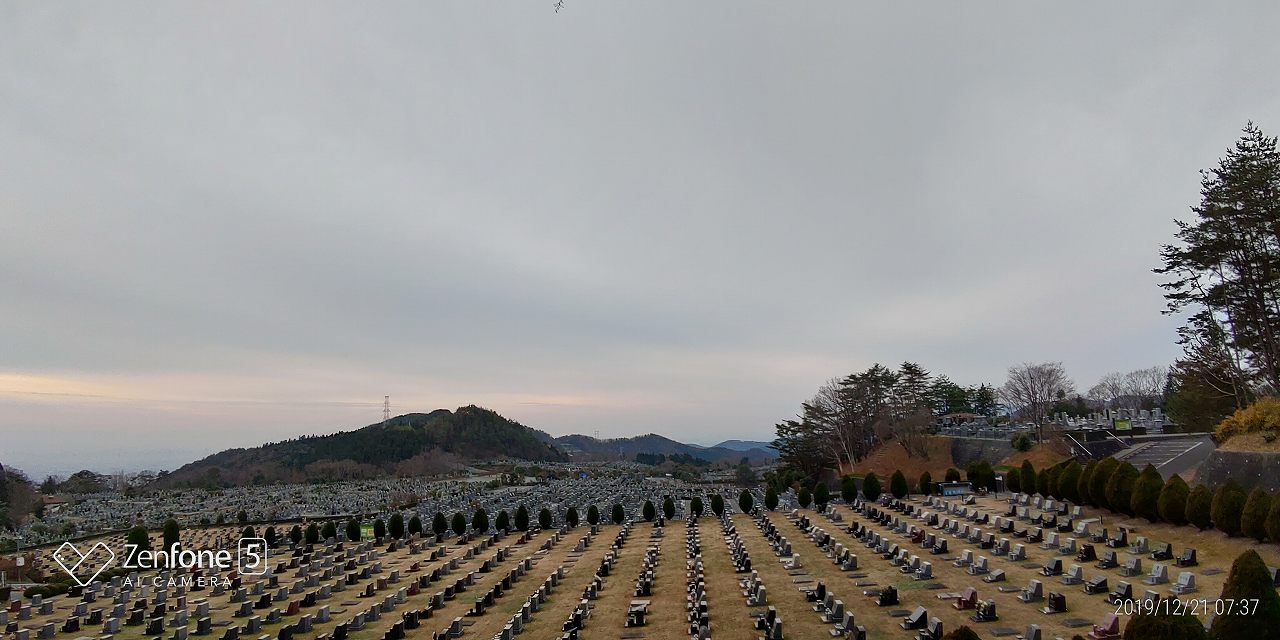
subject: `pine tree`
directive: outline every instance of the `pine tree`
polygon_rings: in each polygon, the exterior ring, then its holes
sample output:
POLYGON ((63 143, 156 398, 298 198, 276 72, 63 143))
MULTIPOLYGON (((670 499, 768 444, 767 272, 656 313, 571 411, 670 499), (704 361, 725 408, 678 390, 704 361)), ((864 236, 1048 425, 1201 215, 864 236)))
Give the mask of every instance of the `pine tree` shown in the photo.
POLYGON ((241 535, 241 539, 252 539, 258 537, 255 528, 251 525, 247 525, 242 531, 241 535))
POLYGON ((1194 524, 1201 532, 1213 526, 1212 515, 1212 509, 1213 495, 1205 485, 1197 485, 1188 495, 1185 511, 1185 517, 1189 523, 1194 524))
POLYGON ((653 504, 650 500, 646 500, 642 506, 642 516, 645 521, 652 522, 656 517, 656 510, 653 504))
POLYGON ((579 515, 576 507, 571 506, 566 510, 565 521, 568 526, 575 529, 579 523, 579 515))
POLYGON ((517 509, 514 518, 514 522, 516 530, 523 531, 527 531, 529 527, 529 512, 525 505, 521 504, 517 509))
POLYGON ((1153 465, 1147 464, 1134 484, 1130 500, 1130 513, 1145 518, 1151 523, 1160 522, 1159 505, 1159 497, 1164 485, 1163 479, 1153 465))
POLYGON ((600 513, 598 508, 594 503, 588 507, 587 516, 588 523, 593 526, 600 524, 600 513))
POLYGON ((1240 526, 1242 534, 1261 542, 1267 537, 1266 520, 1271 507, 1271 495, 1261 488, 1254 488, 1243 507, 1240 526))
POLYGON ((348 520, 345 529, 345 535, 347 540, 351 542, 358 542, 361 537, 361 525, 360 521, 354 518, 348 520))
POLYGON ((336 539, 337 535, 337 529, 334 521, 326 521, 321 529, 320 536, 320 540, 327 540, 336 539))
POLYGON ((739 510, 743 513, 749 513, 754 505, 754 499, 750 491, 743 489, 739 495, 738 502, 739 510))
POLYGON ((1187 498, 1190 490, 1186 483, 1180 476, 1174 474, 1165 482, 1158 499, 1158 513, 1163 522, 1178 526, 1187 524, 1186 511, 1187 498))
POLYGON ((933 489, 933 484, 931 475, 929 471, 924 471, 919 478, 919 489, 922 494, 926 496, 932 495, 933 489))
POLYGON ((1020 478, 1020 468, 1014 467, 1005 472, 1005 484, 1007 489, 1012 492, 1017 493, 1021 491, 1020 478))
POLYGON ((908 486, 905 476, 900 470, 896 470, 891 476, 890 485, 890 492, 895 498, 902 499, 908 494, 908 486))
POLYGON ((1100 508, 1118 511, 1107 500, 1106 489, 1111 477, 1121 464, 1115 458, 1107 457, 1100 462, 1090 480, 1089 493, 1093 505, 1100 508))
POLYGON ((1234 562, 1220 596, 1221 600, 1233 600, 1237 603, 1258 598, 1258 604, 1246 615, 1223 615, 1215 617, 1210 637, 1216 640, 1253 640, 1269 634, 1265 629, 1280 629, 1280 600, 1265 564, 1256 551, 1250 549, 1241 554, 1234 562))
POLYGON ((623 506, 620 504, 616 503, 612 506, 611 513, 611 518, 614 524, 621 525, 625 519, 625 512, 623 506))
MULTIPOLYGON (((423 532, 423 524, 421 518, 416 514, 410 518, 408 525, 408 534, 411 536, 416 535, 421 536, 423 532)), ((503 511, 501 515, 505 516, 507 512, 503 511)))
POLYGON ((827 486, 824 482, 819 482, 816 486, 813 495, 814 508, 820 511, 825 509, 827 504, 830 502, 830 492, 827 486))
POLYGON ((433 517, 432 524, 432 531, 438 536, 446 534, 450 528, 446 516, 441 512, 437 511, 433 517))
POLYGON ((1240 534, 1241 517, 1247 497, 1243 490, 1234 480, 1228 480, 1214 494, 1211 511, 1212 519, 1215 527, 1232 538, 1240 534))
POLYGON ((1034 468, 1029 460, 1024 460, 1019 471, 1019 480, 1022 491, 1029 494, 1035 494, 1038 490, 1038 477, 1034 468))
POLYGON ((722 494, 717 493, 710 496, 710 502, 712 511, 717 517, 721 517, 724 513, 725 509, 725 505, 722 494))
POLYGON ((135 547, 140 551, 144 551, 151 550, 151 542, 147 529, 140 524, 131 528, 127 535, 126 543, 135 547))
POLYGON ((162 529, 163 533, 163 549, 167 551, 173 548, 174 545, 180 543, 180 529, 176 520, 171 518, 164 521, 162 529))
POLYGON ((1047 498, 1052 497, 1050 487, 1054 470, 1051 466, 1041 471, 1037 475, 1037 493, 1047 498))
POLYGON ((289 536, 292 543, 297 544, 301 543, 303 539, 303 533, 301 528, 299 525, 295 525, 290 529, 289 536))
POLYGON ((405 525, 403 517, 401 513, 397 512, 390 517, 388 525, 388 531, 391 537, 395 539, 400 539, 404 538, 405 532, 405 525))
POLYGON ((1271 541, 1280 544, 1280 491, 1272 496, 1271 507, 1269 510, 1265 526, 1267 534, 1271 541))
POLYGON ((702 499, 695 495, 690 502, 690 511, 696 518, 701 517, 704 507, 702 499))
POLYGON ((1082 472, 1082 468, 1075 459, 1071 459, 1065 466, 1063 466, 1056 479, 1056 490, 1060 499, 1069 501, 1077 504, 1080 502, 1078 490, 1078 486, 1079 478, 1082 472))
POLYGON ((264 533, 264 538, 269 548, 275 548, 278 542, 278 535, 274 526, 268 526, 264 533))
POLYGON ((662 509, 665 519, 670 520, 674 518, 675 514, 675 505, 674 501, 670 496, 666 496, 663 501, 662 509))
POLYGON ((1090 495, 1090 488, 1093 476, 1099 464, 1098 459, 1091 459, 1084 467, 1077 480, 1076 495, 1079 502, 1090 505, 1095 506, 1090 495))
POLYGON ((797 499, 800 507, 803 508, 807 508, 812 502, 812 496, 807 488, 802 487, 798 493, 797 499))
POLYGON ((776 490, 771 485, 766 491, 764 503, 766 508, 771 511, 775 511, 779 503, 779 498, 776 490))
POLYGON ((552 512, 548 508, 544 508, 539 511, 538 518, 539 527, 544 530, 550 530, 554 524, 552 512))
POLYGON ((841 477, 841 499, 847 504, 851 504, 856 500, 857 494, 857 485, 855 479, 851 476, 846 476, 841 477))
POLYGON ((386 522, 380 518, 374 520, 373 529, 373 534, 376 539, 381 539, 387 537, 387 531, 386 522))
POLYGON ((1106 488, 1106 499, 1112 510, 1133 516, 1131 506, 1133 487, 1140 474, 1132 464, 1125 462, 1119 466, 1108 481, 1106 488))
POLYGON ((871 501, 877 500, 881 493, 881 487, 878 477, 873 473, 869 473, 863 478, 862 488, 862 492, 866 499, 871 501))
POLYGON ((456 512, 451 519, 451 528, 455 535, 460 536, 465 535, 467 528, 467 524, 465 516, 459 512, 456 512))
POLYGON ((313 521, 307 526, 305 533, 305 542, 309 545, 319 544, 321 538, 319 528, 313 521))

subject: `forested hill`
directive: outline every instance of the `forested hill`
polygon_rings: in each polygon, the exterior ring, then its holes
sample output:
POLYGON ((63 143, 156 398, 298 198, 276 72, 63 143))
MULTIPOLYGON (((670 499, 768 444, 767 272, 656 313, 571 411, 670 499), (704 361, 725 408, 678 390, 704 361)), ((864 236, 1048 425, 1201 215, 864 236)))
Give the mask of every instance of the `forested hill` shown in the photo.
POLYGON ((546 434, 508 419, 490 410, 467 405, 453 412, 442 409, 427 413, 406 414, 355 430, 320 436, 307 436, 247 449, 229 449, 184 466, 157 479, 152 487, 161 488, 188 486, 230 486, 284 482, 301 482, 368 478, 392 474, 413 475, 440 472, 469 461, 503 458, 543 461, 559 461, 567 459, 546 434))

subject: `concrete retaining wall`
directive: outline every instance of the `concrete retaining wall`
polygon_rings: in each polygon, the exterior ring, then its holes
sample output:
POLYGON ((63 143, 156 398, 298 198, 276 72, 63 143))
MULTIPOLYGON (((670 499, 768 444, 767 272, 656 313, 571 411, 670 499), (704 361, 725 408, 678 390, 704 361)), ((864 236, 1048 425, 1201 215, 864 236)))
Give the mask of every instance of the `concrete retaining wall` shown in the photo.
POLYGON ((1200 465, 1195 477, 1195 484, 1203 484, 1214 490, 1229 479, 1234 480, 1248 491, 1253 487, 1259 486, 1269 491, 1280 489, 1280 453, 1268 452, 1245 452, 1216 450, 1200 465))

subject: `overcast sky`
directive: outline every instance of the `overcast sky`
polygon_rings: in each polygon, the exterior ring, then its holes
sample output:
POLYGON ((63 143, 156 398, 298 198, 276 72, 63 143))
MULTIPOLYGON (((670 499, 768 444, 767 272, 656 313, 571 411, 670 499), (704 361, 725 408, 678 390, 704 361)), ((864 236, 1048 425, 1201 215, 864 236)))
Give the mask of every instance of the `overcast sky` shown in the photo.
POLYGON ((549 0, 519 3, 5 3, 0 11, 0 459, 37 475, 80 469, 170 468, 218 449, 375 423, 388 393, 397 413, 476 403, 548 432, 622 436, 651 431, 703 444, 731 437, 766 439, 825 378, 912 359, 961 383, 1000 382, 1013 362, 1061 360, 1083 391, 1102 373, 1170 363, 1179 351, 1151 267, 1198 194, 1198 170, 1212 166, 1250 118, 1274 135, 1280 130, 1277 3, 1002 3, 568 2, 558 14, 549 0))

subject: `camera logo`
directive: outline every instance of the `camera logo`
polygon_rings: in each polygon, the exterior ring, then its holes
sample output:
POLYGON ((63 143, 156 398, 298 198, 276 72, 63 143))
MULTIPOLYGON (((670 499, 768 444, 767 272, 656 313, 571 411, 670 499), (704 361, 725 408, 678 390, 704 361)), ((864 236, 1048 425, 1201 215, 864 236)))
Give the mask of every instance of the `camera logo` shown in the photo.
POLYGON ((52 555, 53 559, 80 587, 84 587, 93 582, 101 573, 115 562, 116 557, 113 551, 103 542, 98 542, 88 549, 87 553, 82 551, 75 545, 70 542, 64 542, 52 555), (83 573, 93 568, 94 562, 91 557, 100 551, 106 554, 106 560, 101 562, 88 578, 83 579, 77 574, 78 570, 83 573))

